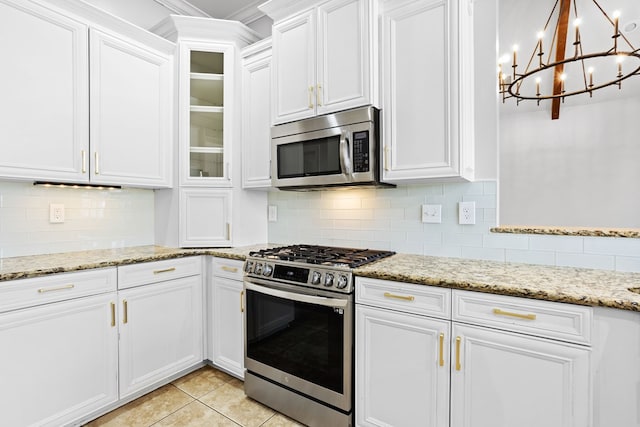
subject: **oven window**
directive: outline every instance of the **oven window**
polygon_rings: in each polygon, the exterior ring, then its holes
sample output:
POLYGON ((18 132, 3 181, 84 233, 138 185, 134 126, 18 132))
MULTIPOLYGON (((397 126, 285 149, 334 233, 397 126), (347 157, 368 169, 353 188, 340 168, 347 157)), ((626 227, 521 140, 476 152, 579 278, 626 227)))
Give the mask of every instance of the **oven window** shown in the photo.
POLYGON ((247 357, 339 393, 343 393, 344 355, 344 316, 339 310, 329 307, 285 299, 247 290, 246 305, 247 357))
POLYGON ((338 135, 329 137, 299 142, 277 145, 277 164, 278 178, 290 178, 322 175, 341 174, 340 159, 340 137, 338 135))

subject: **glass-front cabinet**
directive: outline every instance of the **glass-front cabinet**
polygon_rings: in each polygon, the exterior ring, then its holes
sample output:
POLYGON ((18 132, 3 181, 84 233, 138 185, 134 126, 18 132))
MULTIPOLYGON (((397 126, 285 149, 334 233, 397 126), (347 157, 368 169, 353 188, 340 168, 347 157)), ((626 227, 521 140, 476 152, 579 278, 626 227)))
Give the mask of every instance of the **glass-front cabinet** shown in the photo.
POLYGON ((231 173, 230 169, 231 159, 229 136, 231 127, 228 123, 231 115, 232 97, 227 95, 231 93, 233 60, 232 54, 227 47, 213 45, 209 43, 204 46, 187 43, 181 45, 182 108, 180 132, 182 165, 181 180, 182 185, 223 186, 231 186, 231 173))

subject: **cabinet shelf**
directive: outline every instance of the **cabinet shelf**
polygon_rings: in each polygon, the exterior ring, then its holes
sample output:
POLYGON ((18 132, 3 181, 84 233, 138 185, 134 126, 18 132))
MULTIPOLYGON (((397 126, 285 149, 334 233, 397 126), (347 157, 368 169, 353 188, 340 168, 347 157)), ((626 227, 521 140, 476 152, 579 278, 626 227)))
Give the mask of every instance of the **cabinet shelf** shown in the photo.
POLYGON ((223 81, 224 79, 224 75, 220 74, 219 74, 193 72, 191 73, 190 74, 190 79, 193 80, 204 80, 223 81))
POLYGON ((218 106, 207 106, 197 105, 193 105, 189 108, 191 112, 215 113, 222 114, 224 111, 224 107, 218 106))
POLYGON ((193 146, 188 150, 192 153, 214 154, 220 154, 224 153, 224 148, 222 147, 207 147, 197 146, 195 147, 193 146))

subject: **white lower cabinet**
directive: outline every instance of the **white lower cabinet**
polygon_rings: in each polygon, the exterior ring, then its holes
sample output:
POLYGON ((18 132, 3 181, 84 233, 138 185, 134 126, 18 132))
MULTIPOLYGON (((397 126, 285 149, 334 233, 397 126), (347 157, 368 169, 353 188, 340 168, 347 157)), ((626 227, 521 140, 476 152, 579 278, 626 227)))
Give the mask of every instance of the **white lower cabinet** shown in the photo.
POLYGON ((591 325, 593 318, 593 308, 503 296, 370 279, 356 278, 356 425, 363 426, 511 427, 524 426, 584 427, 592 425, 591 325))
POLYGON ((0 413, 0 426, 55 426, 66 425, 89 413, 105 408, 118 400, 118 331, 116 320, 115 268, 90 272, 65 274, 0 283, 0 299, 11 298, 12 293, 25 291, 22 297, 34 305, 38 296, 49 299, 56 295, 59 301, 11 311, 0 314, 0 413), (77 297, 90 288, 99 295, 77 297))
POLYGON ((365 306, 356 305, 356 410, 357 426, 424 426, 445 427, 449 425, 449 333, 451 326, 449 321, 442 320, 365 306))
MULTIPOLYGON (((119 364, 120 368, 120 399, 124 398, 155 384, 179 372, 203 362, 203 320, 202 305, 203 293, 199 262, 189 276, 140 286, 119 291, 120 323, 119 327, 120 333, 119 364)), ((135 269, 146 268, 159 274, 175 271, 176 267, 167 266, 166 261, 122 267, 135 269)))
POLYGON ((212 265, 212 273, 210 295, 210 305, 211 315, 209 325, 209 356, 214 365, 239 378, 244 378, 244 340, 243 317, 243 302, 242 261, 237 261, 226 259, 213 258, 212 265))
POLYGON ((491 426, 496 427, 538 427, 543 426, 566 427, 582 427, 591 425, 589 397, 590 399, 589 349, 581 346, 529 336, 467 325, 453 324, 451 391, 451 427, 491 426))

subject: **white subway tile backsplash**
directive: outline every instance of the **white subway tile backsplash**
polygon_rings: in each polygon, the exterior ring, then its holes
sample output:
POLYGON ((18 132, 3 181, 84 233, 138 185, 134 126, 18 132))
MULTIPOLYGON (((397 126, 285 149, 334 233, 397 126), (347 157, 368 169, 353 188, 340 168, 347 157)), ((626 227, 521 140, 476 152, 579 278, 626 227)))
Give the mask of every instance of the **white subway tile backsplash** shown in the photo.
POLYGON ((505 261, 509 262, 530 264, 549 265, 555 265, 556 253, 551 251, 535 251, 523 249, 506 249, 505 261))
POLYGON ((615 269, 615 257, 612 255, 598 255, 578 253, 572 253, 558 252, 556 255, 556 265, 561 266, 565 266, 596 269, 613 270, 615 269))
POLYGON ((563 252, 568 252, 579 253, 583 252, 584 244, 584 238, 576 236, 562 236, 540 235, 531 235, 529 238, 529 249, 533 250, 563 252))
POLYGON ((3 257, 7 257, 88 249, 146 245, 154 243, 154 194, 152 190, 123 189, 119 190, 89 190, 66 188, 52 188, 36 187, 28 183, 0 182, 0 197, 3 201, 0 210, 0 251, 3 257), (65 222, 60 224, 49 224, 49 206, 52 202, 65 205, 65 222))
POLYGON ((615 268, 617 271, 628 272, 633 272, 640 273, 640 256, 636 257, 616 256, 615 259, 615 268))
POLYGON ((449 257, 461 257, 549 265, 563 265, 633 271, 640 271, 640 239, 589 238, 568 236, 523 235, 491 233, 489 229, 497 225, 498 186, 496 181, 480 181, 472 183, 445 183, 425 185, 413 184, 390 189, 376 189, 301 193, 273 192, 269 194, 269 203, 278 206, 279 222, 269 223, 269 241, 288 243, 308 243, 389 249, 400 252, 449 257), (458 225, 458 205, 459 201, 476 201, 476 225, 458 225), (438 224, 421 223, 420 204, 442 204, 442 222, 438 224))
POLYGON ((524 250, 528 249, 529 245, 529 238, 527 235, 507 234, 501 234, 497 233, 495 234, 485 234, 483 237, 483 246, 489 248, 519 249, 524 250))

